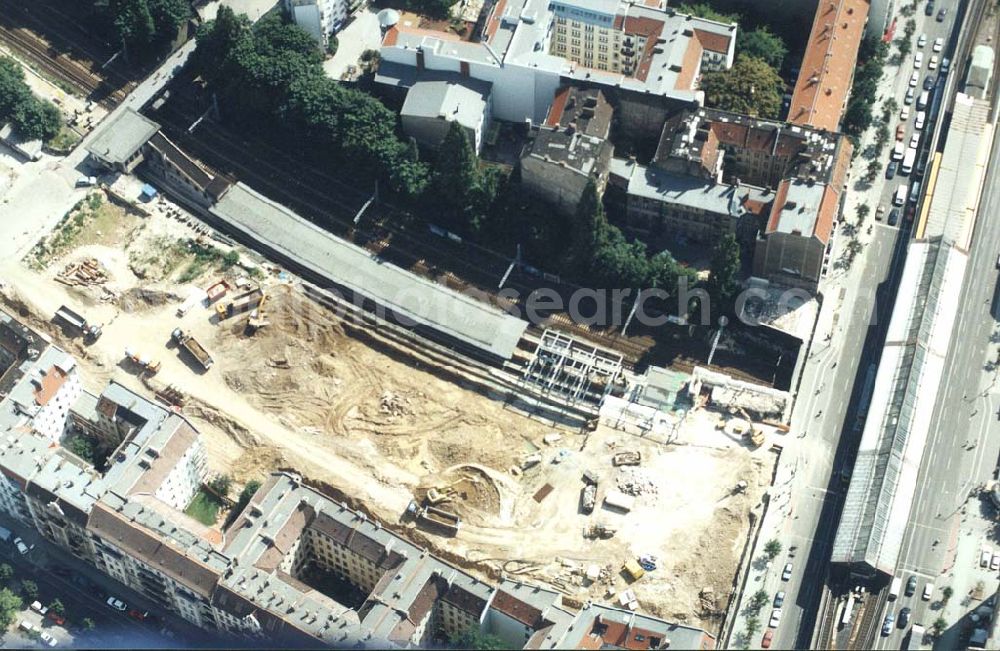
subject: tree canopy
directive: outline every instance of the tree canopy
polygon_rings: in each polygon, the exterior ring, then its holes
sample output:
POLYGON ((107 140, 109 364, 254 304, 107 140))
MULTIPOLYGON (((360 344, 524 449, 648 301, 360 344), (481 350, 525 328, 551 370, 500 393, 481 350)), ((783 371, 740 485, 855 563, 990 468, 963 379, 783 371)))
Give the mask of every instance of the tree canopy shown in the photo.
POLYGON ((783 82, 773 67, 763 60, 740 54, 730 69, 703 73, 700 86, 705 93, 706 104, 712 107, 764 118, 776 118, 780 110, 783 82))
POLYGON ((788 53, 788 49, 783 39, 770 31, 769 27, 763 26, 749 31, 743 30, 738 31, 736 51, 747 56, 760 59, 776 70, 780 70, 783 62, 788 53))
POLYGON ((139 59, 146 59, 159 53, 172 41, 177 37, 179 31, 191 16, 190 3, 184 0, 97 0, 94 5, 98 13, 105 21, 118 42, 125 46, 127 53, 136 55, 139 59))
POLYGON ((13 124, 18 133, 27 140, 49 140, 58 134, 62 125, 62 117, 57 107, 50 102, 40 99, 32 94, 25 81, 22 67, 14 59, 0 56, 0 125, 9 121, 13 124))
POLYGON ((14 621, 15 616, 23 607, 23 600, 9 589, 7 587, 0 589, 0 629, 5 630, 9 628, 14 621))
POLYGON ((718 11, 705 2, 692 4, 688 3, 683 3, 677 6, 677 12, 697 17, 724 23, 739 22, 739 15, 734 13, 726 13, 718 11))
POLYGON ((719 314, 730 309, 738 287, 740 268, 740 248, 734 234, 726 234, 717 244, 714 250, 710 268, 710 275, 706 285, 709 296, 713 302, 713 313, 719 314))

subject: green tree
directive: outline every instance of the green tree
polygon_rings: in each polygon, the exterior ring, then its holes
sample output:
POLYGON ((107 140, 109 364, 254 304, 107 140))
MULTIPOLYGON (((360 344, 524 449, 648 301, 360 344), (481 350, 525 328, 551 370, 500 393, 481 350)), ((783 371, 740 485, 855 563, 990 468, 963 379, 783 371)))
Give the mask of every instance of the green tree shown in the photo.
POLYGON ((83 617, 80 622, 81 628, 85 631, 91 631, 95 629, 96 625, 92 619, 88 617, 83 617))
POLYGON ((190 4, 185 0, 98 0, 95 4, 99 14, 109 23, 117 41, 124 45, 127 54, 143 59, 155 54, 175 38, 181 28, 191 16, 190 4))
POLYGON ((10 627, 13 622, 16 615, 23 607, 23 600, 9 589, 7 587, 0 589, 0 630, 4 631, 10 627))
POLYGON ((465 226, 469 224, 473 215, 474 202, 480 191, 480 173, 478 167, 478 161, 465 129, 456 121, 452 121, 439 149, 433 172, 430 195, 435 205, 440 207, 450 224, 457 226, 465 226))
POLYGON ((680 13, 728 24, 734 22, 739 22, 739 15, 723 13, 715 9, 707 3, 696 3, 694 4, 685 3, 678 5, 677 10, 680 13))
POLYGON ((950 586, 945 586, 942 591, 943 599, 946 604, 953 595, 955 590, 950 586))
POLYGON ((784 60, 788 53, 788 49, 784 41, 765 26, 748 31, 744 30, 738 30, 736 49, 739 53, 762 60, 776 70, 780 69, 784 60))
POLYGON ((761 59, 739 55, 731 69, 707 72, 702 77, 700 87, 704 91, 706 104, 712 107, 764 118, 775 118, 780 111, 783 82, 773 67, 761 59))
POLYGON ((59 615, 65 615, 65 608, 63 603, 56 597, 49 605, 49 610, 50 610, 59 615))
POLYGON ((6 563, 2 563, 4 564, 0 564, 0 583, 6 584, 10 582, 13 577, 14 573, 12 566, 6 563))
POLYGON ((706 289, 713 303, 713 313, 719 313, 729 310, 738 288, 739 273, 741 268, 740 255, 740 247, 733 234, 727 234, 716 245, 710 267, 710 275, 706 284, 706 289))
POLYGON ((856 210, 856 214, 859 221, 863 221, 870 213, 870 208, 868 204, 860 204, 856 210))
POLYGON ((487 651, 508 649, 510 646, 497 636, 485 633, 476 628, 469 628, 464 631, 455 635, 451 639, 452 648, 461 649, 470 649, 487 651))
POLYGON ((50 102, 40 100, 32 96, 29 101, 26 101, 16 108, 12 117, 15 126, 23 137, 33 140, 37 139, 47 141, 54 137, 60 132, 62 125, 62 115, 56 106, 50 102))
POLYGON ((93 464, 96 458, 94 448, 92 442, 82 435, 76 435, 67 440, 67 447, 72 453, 85 460, 93 464))
POLYGON ((584 271, 591 263, 599 246, 603 241, 606 235, 607 222, 602 202, 597 190, 596 182, 591 178, 585 187, 575 212, 569 232, 569 243, 566 267, 574 274, 578 274, 584 271))
POLYGON ((37 599, 39 592, 37 584, 31 579, 21 581, 21 589, 22 593, 26 599, 33 600, 37 599))
POLYGON ((783 547, 779 540, 771 539, 765 544, 764 551, 769 560, 772 560, 779 555, 783 547))
POLYGON ((748 605, 750 610, 755 613, 759 612, 769 601, 769 594, 763 589, 758 589, 752 596, 748 605))
POLYGON ((761 623, 757 616, 752 616, 747 618, 745 626, 747 635, 748 638, 752 638, 760 629, 761 623))
POLYGON ((933 631, 936 636, 941 636, 948 626, 947 620, 944 619, 944 617, 938 617, 933 624, 933 631))
POLYGON ((208 486, 217 493, 222 496, 227 496, 232 485, 232 478, 226 474, 215 476, 208 484, 208 486))

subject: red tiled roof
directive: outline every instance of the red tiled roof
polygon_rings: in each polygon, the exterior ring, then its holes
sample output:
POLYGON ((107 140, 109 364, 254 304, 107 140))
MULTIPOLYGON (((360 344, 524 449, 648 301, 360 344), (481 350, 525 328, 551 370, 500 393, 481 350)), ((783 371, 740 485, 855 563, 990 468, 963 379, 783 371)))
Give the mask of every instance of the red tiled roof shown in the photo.
POLYGON ((500 19, 506 7, 506 0, 500 0, 493 9, 487 21, 484 33, 484 40, 489 43, 495 35, 500 25, 500 19))
POLYGON ((565 107, 571 91, 571 87, 564 86, 557 91, 546 120, 545 125, 549 127, 559 127, 565 107))
POLYGON ((713 52, 724 53, 728 52, 730 41, 730 36, 699 29, 694 29, 693 32, 702 48, 713 52))
POLYGON ((800 69, 800 73, 791 102, 788 116, 789 122, 835 131, 838 127, 844 106, 849 93, 859 46, 861 42, 869 9, 868 0, 820 0, 807 46, 800 69))
POLYGON ((498 611, 527 626, 535 628, 539 625, 541 618, 541 611, 533 606, 501 590, 496 593, 491 606, 498 611))
POLYGON ((703 50, 702 44, 696 39, 690 39, 682 61, 681 69, 675 81, 675 89, 682 90, 688 90, 692 88, 694 81, 696 72, 699 68, 698 64, 702 56, 703 50))
POLYGON ((66 379, 67 374, 53 365, 41 378, 39 384, 34 393, 35 402, 40 406, 45 406, 54 396, 62 386, 66 379))

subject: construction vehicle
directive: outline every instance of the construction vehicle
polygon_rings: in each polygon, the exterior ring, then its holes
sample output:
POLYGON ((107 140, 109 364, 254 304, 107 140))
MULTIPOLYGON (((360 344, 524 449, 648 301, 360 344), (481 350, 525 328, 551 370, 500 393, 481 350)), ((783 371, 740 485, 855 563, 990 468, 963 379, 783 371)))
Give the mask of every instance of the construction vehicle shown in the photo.
POLYGON ((172 339, 180 346, 187 350, 199 363, 206 371, 213 365, 214 361, 205 349, 189 334, 185 332, 180 328, 176 328, 172 333, 172 339))
POLYGON ((613 466, 617 467, 622 466, 635 466, 640 464, 641 460, 641 452, 632 450, 617 453, 613 455, 612 462, 613 466))
POLYGON ((765 437, 763 431, 754 425, 753 421, 747 412, 743 408, 739 408, 739 412, 749 425, 749 429, 744 433, 744 437, 755 449, 760 447, 765 443, 765 437))
POLYGON ((173 385, 168 385, 167 387, 159 389, 155 391, 155 397, 171 407, 182 407, 186 400, 186 396, 173 385))
POLYGON ((146 371, 151 375, 153 375, 159 371, 161 366, 160 362, 146 357, 136 352, 132 349, 127 347, 125 350, 125 355, 132 363, 146 371))
POLYGON ((215 309, 218 317, 220 321, 244 312, 250 312, 258 306, 263 297, 263 291, 258 287, 244 293, 225 303, 217 303, 215 309))
POLYGON ((265 305, 269 296, 268 292, 264 292, 256 308, 251 313, 247 323, 248 330, 251 334, 264 327, 269 326, 269 320, 265 311, 265 305))
POLYGON ((421 525, 434 532, 449 536, 456 536, 461 525, 461 519, 457 514, 429 505, 422 507, 412 499, 407 507, 407 512, 421 525))
POLYGON ((231 288, 229 284, 226 280, 220 280, 205 290, 208 302, 213 303, 224 296, 228 291, 231 288))
POLYGON ((610 539, 615 535, 616 529, 603 523, 597 523, 584 528, 583 533, 583 537, 590 539, 610 539))
POLYGON ((98 324, 89 324, 83 316, 63 304, 55 313, 55 320, 67 326, 72 330, 84 336, 85 340, 91 341, 95 341, 102 335, 102 327, 98 324))
POLYGON ((644 577, 645 571, 636 559, 632 558, 627 560, 626 560, 622 567, 622 571, 627 575, 631 583, 644 577))
POLYGON ((588 515, 592 513, 596 504, 597 488, 596 484, 587 483, 583 488, 582 491, 581 501, 583 512, 588 515))
POLYGON ((635 501, 634 497, 617 490, 612 490, 607 493, 604 498, 604 505, 627 513, 633 508, 635 501))

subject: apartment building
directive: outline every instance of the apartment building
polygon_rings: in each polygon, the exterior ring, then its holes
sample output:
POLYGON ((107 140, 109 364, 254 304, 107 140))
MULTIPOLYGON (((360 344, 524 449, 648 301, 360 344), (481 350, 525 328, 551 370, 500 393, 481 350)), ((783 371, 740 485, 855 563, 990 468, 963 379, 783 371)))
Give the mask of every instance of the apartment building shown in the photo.
POLYGON ((480 29, 467 41, 452 32, 422 28, 413 21, 402 20, 384 30, 377 82, 387 87, 409 88, 429 73, 451 72, 492 85, 493 117, 505 121, 542 123, 559 87, 576 83, 614 93, 623 110, 635 110, 637 117, 648 115, 661 122, 668 104, 702 103, 703 93, 697 89, 697 79, 703 69, 731 66, 735 47, 736 27, 682 14, 657 4, 609 2, 605 0, 502 0, 485 4, 480 29), (578 32, 580 45, 573 44, 578 32))
POLYGON ((613 110, 601 91, 566 86, 557 93, 545 122, 532 130, 530 141, 521 157, 521 180, 524 187, 568 215, 574 213, 586 186, 592 180, 596 183, 599 194, 603 192, 607 182, 610 162, 613 155, 613 144, 608 140, 613 110))
POLYGON ((329 42, 329 38, 339 30, 347 20, 351 13, 361 6, 362 0, 283 0, 283 6, 287 14, 298 26, 308 33, 325 49, 329 42))

